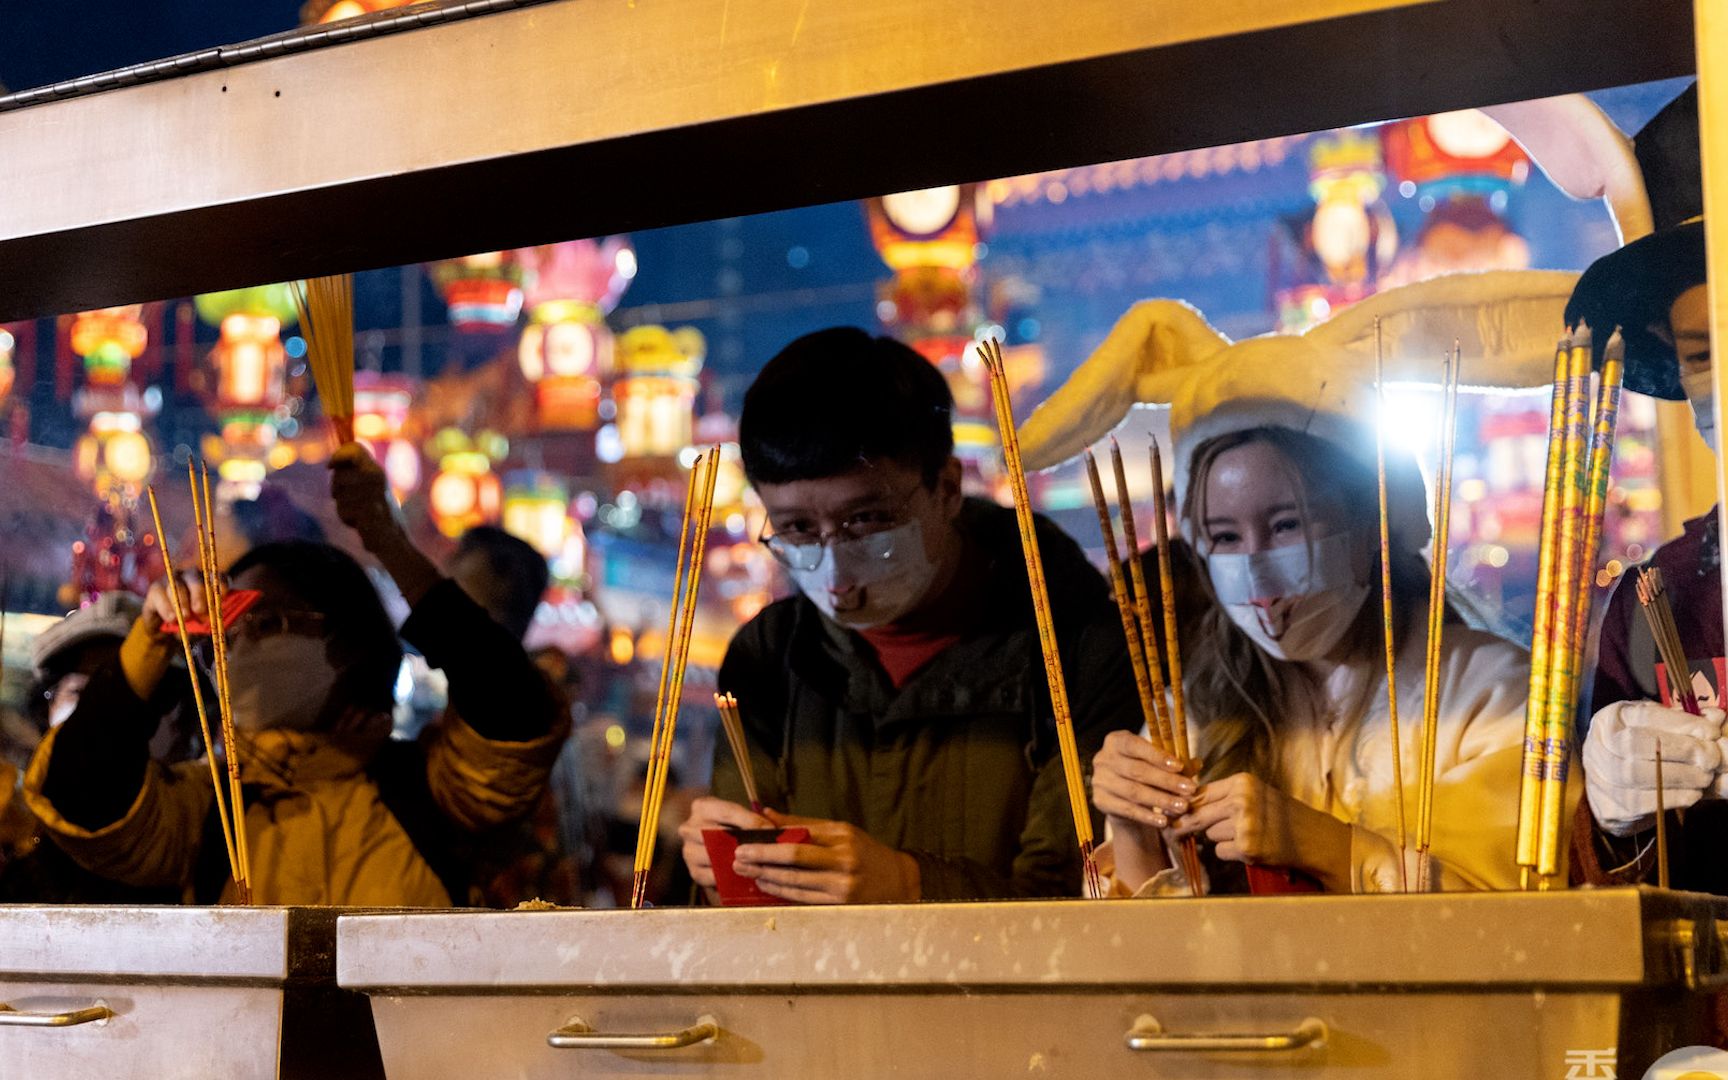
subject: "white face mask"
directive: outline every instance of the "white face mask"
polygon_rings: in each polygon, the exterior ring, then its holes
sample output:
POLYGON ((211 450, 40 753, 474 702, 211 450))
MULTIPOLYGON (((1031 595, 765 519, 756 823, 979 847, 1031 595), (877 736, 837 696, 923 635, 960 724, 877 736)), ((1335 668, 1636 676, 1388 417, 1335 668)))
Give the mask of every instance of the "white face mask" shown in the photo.
POLYGON ((1710 368, 1699 371, 1681 374, 1680 381, 1693 412, 1695 425, 1699 434, 1713 453, 1718 449, 1716 434, 1714 407, 1714 376, 1710 368))
POLYGON ((810 549, 821 546, 820 558, 812 569, 787 568, 787 572, 806 597, 828 617, 846 628, 866 629, 890 623, 910 612, 925 596, 938 570, 925 553, 920 522, 915 519, 895 528, 859 538, 820 545, 791 546, 793 550, 811 555, 810 549), (835 594, 851 589, 860 590, 862 603, 837 611, 835 594))
POLYGON ((284 633, 245 643, 230 653, 228 665, 235 728, 251 732, 274 728, 311 729, 321 714, 338 674, 328 661, 324 639, 284 633))
POLYGON ((1320 659, 1330 653, 1350 627, 1370 591, 1365 562, 1349 534, 1333 534, 1314 543, 1283 546, 1249 554, 1223 553, 1207 556, 1206 564, 1216 595, 1233 622, 1267 654, 1278 660, 1301 661, 1320 659))
POLYGON ((88 684, 88 676, 81 673, 74 673, 64 676, 54 690, 48 716, 49 728, 58 727, 71 717, 77 707, 82 689, 88 684))

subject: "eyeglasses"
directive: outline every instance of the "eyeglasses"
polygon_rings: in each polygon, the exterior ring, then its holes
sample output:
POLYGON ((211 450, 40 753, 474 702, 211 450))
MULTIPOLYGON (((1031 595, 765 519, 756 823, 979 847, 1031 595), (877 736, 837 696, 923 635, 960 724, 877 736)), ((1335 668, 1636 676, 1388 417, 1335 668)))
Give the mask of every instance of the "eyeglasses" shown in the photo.
MULTIPOLYGON (((242 639, 253 642, 286 634, 317 638, 326 637, 327 617, 323 612, 300 609, 285 609, 269 611, 252 610, 247 612, 235 623, 226 628, 229 640, 242 639)), ((204 637, 195 646, 196 655, 206 666, 213 661, 213 645, 210 638, 204 637)))

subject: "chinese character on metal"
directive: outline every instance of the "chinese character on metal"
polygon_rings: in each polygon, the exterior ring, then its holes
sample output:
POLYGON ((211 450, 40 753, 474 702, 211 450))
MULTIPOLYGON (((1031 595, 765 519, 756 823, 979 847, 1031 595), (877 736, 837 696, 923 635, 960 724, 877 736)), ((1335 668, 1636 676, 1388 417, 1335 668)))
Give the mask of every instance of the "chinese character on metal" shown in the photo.
POLYGON ((1612 1047, 1605 1049, 1568 1050, 1565 1059, 1567 1070, 1564 1080, 1617 1080, 1616 1066, 1617 1048, 1612 1047))

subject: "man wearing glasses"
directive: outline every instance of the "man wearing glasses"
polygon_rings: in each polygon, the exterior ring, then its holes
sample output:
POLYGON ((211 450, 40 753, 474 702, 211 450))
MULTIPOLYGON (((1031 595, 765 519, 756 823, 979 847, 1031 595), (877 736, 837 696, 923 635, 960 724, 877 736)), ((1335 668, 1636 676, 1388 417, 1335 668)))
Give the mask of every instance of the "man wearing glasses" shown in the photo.
MULTIPOLYGON (((798 591, 771 605, 738 632, 721 667, 719 689, 737 696, 764 809, 747 806, 737 765, 724 744, 716 752, 712 796, 697 800, 681 830, 687 866, 713 900, 715 879, 702 838, 703 829, 804 826, 808 842, 738 845, 734 868, 770 895, 806 904, 1078 895, 1081 871, 1013 511, 961 494, 961 466, 952 454, 952 397, 942 375, 918 353, 890 339, 840 327, 799 338, 768 363, 746 396, 739 433, 744 467, 768 514, 765 542, 798 591)), ((1088 761, 1109 730, 1138 728, 1141 721, 1120 624, 1103 580, 1072 540, 1041 518, 1038 527, 1082 758, 1088 761)))

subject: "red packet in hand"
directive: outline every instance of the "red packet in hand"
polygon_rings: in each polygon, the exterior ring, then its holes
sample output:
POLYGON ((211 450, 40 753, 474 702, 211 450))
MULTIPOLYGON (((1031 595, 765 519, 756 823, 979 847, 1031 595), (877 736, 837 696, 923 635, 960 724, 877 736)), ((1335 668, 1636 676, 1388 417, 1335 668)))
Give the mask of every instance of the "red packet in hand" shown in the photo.
POLYGON ((1276 895, 1324 892, 1323 886, 1318 881, 1302 872, 1282 867, 1250 865, 1246 867, 1250 895, 1276 895))
MULTIPOLYGON (((243 614, 256 604, 262 594, 256 590, 230 590, 223 595, 222 612, 224 628, 232 627, 243 614)), ((211 632, 207 614, 203 616, 194 615, 187 623, 187 633, 192 636, 208 636, 211 632)), ((179 621, 170 620, 162 625, 161 632, 175 635, 179 633, 179 621)))
POLYGON ((809 830, 801 826, 782 829, 705 829, 701 834, 715 874, 716 884, 723 906, 769 906, 790 905, 795 903, 760 891, 754 879, 738 875, 734 870, 734 857, 739 844, 779 843, 784 844, 806 843, 809 839, 809 830))

